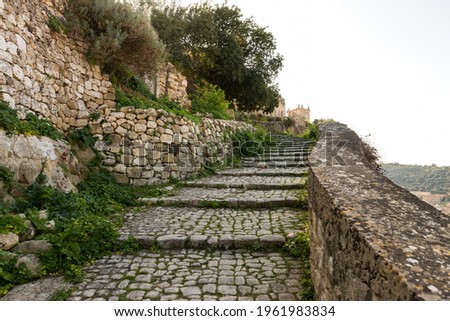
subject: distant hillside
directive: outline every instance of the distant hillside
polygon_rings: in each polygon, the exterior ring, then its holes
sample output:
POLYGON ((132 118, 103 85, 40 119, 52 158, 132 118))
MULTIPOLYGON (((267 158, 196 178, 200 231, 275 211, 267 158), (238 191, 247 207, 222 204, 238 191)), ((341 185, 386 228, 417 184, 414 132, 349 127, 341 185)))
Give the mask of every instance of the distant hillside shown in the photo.
POLYGON ((384 171, 386 176, 399 185, 410 191, 414 191, 429 192, 435 194, 446 194, 450 193, 450 166, 440 167, 434 165, 430 166, 410 165, 404 165, 396 163, 389 163, 387 164, 382 164, 382 168, 384 171))

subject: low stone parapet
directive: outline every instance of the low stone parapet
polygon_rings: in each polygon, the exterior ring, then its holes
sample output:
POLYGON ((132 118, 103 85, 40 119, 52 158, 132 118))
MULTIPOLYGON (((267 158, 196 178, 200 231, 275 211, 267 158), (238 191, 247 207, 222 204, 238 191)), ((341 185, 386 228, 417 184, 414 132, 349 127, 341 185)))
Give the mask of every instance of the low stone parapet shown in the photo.
POLYGON ((338 123, 320 125, 320 138, 310 157, 310 168, 308 185, 310 214, 311 262, 312 277, 316 293, 316 298, 320 300, 450 300, 450 217, 422 201, 384 176, 368 161, 369 157, 360 138, 346 126, 338 123))

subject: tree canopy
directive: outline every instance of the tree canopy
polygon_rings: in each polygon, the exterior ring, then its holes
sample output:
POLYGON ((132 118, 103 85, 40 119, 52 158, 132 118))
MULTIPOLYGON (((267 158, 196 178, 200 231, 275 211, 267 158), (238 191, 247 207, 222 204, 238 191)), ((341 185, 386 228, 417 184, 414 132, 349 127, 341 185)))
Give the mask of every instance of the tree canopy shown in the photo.
POLYGON ((240 110, 247 111, 261 109, 271 111, 278 106, 279 96, 278 86, 274 81, 282 67, 283 57, 276 52, 276 42, 274 36, 264 28, 257 25, 252 19, 243 17, 239 8, 223 5, 214 7, 207 4, 198 4, 186 7, 172 5, 153 8, 151 21, 161 40, 166 46, 171 62, 181 68, 193 83, 198 83, 206 81, 223 89, 228 100, 236 102, 240 110))

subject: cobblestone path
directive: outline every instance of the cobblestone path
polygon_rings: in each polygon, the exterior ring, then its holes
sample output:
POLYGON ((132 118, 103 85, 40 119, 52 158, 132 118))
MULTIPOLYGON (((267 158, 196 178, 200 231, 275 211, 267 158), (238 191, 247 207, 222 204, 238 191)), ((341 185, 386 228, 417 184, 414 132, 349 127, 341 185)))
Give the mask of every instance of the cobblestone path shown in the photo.
POLYGON ((59 281, 48 279, 17 287, 3 299, 18 300, 46 299, 39 289, 62 288, 72 288, 71 300, 301 300, 301 294, 299 262, 281 251, 288 235, 301 230, 300 211, 297 207, 300 188, 304 187, 307 161, 308 142, 279 135, 277 143, 260 157, 246 158, 242 160, 243 167, 224 170, 213 176, 188 182, 173 195, 145 200, 150 206, 127 214, 120 238, 136 237, 143 249, 136 255, 113 255, 100 260, 85 269, 86 275, 83 283, 72 285, 59 281), (19 293, 26 293, 27 297, 21 297, 19 293))

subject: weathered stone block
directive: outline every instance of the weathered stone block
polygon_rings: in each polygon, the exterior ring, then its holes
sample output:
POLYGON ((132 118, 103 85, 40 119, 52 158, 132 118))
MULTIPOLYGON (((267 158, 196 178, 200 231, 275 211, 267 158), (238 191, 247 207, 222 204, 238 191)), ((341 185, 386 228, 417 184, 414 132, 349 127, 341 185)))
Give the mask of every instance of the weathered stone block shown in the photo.
POLYGON ((0 234, 0 249, 3 250, 9 250, 13 248, 14 246, 18 244, 19 240, 19 236, 13 233, 10 232, 5 234, 0 234))
POLYGON ((127 176, 130 178, 141 178, 142 173, 143 169, 140 167, 128 167, 127 170, 127 176))
POLYGON ((183 235, 166 235, 164 236, 158 237, 156 241, 158 246, 162 248, 163 249, 181 249, 185 247, 187 239, 187 236, 183 235))

